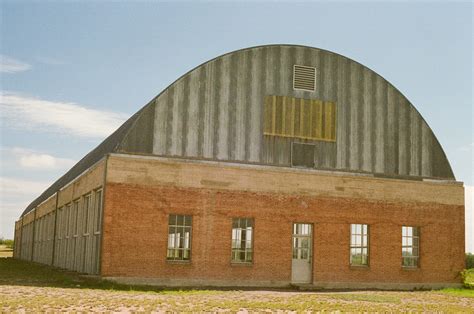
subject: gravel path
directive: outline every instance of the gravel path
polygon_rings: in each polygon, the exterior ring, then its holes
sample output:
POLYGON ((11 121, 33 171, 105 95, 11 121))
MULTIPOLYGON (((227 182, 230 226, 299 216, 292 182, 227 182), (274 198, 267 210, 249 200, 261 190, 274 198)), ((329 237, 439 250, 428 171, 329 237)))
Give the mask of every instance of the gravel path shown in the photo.
POLYGON ((163 313, 172 311, 185 312, 231 312, 235 313, 260 312, 281 312, 290 313, 319 312, 323 313, 352 312, 405 312, 409 311, 418 312, 441 312, 450 313, 455 312, 474 313, 474 298, 460 297, 437 292, 388 292, 372 291, 350 292, 306 292, 284 291, 229 291, 207 290, 148 292, 69 288, 58 288, 6 285, 0 285, 0 312, 30 312, 34 311, 49 312, 108 312, 119 313, 140 312, 163 313))

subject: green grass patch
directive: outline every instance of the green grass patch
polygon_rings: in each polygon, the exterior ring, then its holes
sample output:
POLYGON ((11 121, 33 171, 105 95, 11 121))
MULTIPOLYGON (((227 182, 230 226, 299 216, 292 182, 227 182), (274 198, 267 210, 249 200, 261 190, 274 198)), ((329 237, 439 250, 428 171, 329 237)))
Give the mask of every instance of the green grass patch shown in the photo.
POLYGON ((331 294, 331 297, 335 299, 347 301, 361 301, 365 302, 386 303, 399 303, 401 298, 393 295, 383 294, 357 294, 349 293, 347 294, 331 294))
POLYGON ((439 290, 443 293, 455 296, 462 297, 474 298, 474 289, 452 288, 446 288, 442 290, 439 290))
POLYGON ((9 258, 0 258, 0 285, 18 285, 65 288, 98 289, 106 290, 129 291, 152 292, 157 293, 183 295, 190 294, 209 294, 218 293, 218 291, 210 290, 185 289, 181 288, 177 289, 159 287, 144 285, 131 285, 121 284, 106 280, 103 280, 97 277, 86 276, 75 272, 63 270, 46 265, 9 258))

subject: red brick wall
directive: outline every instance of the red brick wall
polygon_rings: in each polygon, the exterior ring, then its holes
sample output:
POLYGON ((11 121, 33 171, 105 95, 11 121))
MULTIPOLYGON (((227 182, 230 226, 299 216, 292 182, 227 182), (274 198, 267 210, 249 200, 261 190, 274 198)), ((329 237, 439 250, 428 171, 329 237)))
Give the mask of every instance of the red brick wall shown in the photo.
POLYGON ((108 182, 106 188, 105 199, 102 268, 102 275, 106 277, 129 277, 171 279, 217 280, 229 283, 248 280, 260 283, 289 283, 291 279, 291 250, 292 222, 314 223, 314 249, 313 282, 444 283, 455 283, 461 281, 458 272, 464 268, 464 206, 422 202, 401 202, 301 195, 285 195, 274 193, 250 192, 120 183, 108 182), (192 258, 190 263, 178 264, 166 261, 168 217, 169 213, 193 215, 192 246, 192 258), (255 221, 254 246, 254 263, 250 266, 233 266, 230 262, 231 238, 231 223, 233 217, 253 217, 255 221), (370 225, 370 266, 366 269, 354 269, 349 267, 350 223, 365 223, 370 225), (401 266, 401 225, 421 226, 420 251, 420 268, 416 270, 404 270, 401 266))

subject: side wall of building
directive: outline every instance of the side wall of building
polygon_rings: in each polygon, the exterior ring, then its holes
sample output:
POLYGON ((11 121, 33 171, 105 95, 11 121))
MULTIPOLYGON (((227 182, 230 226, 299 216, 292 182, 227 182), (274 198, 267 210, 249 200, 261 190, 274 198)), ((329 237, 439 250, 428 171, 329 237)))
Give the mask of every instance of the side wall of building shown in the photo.
POLYGON ((99 268, 102 221, 103 186, 106 160, 103 159, 85 172, 68 185, 64 187, 19 220, 16 224, 15 239, 19 241, 15 248, 15 258, 23 259, 90 274, 99 274, 99 268))
POLYGON ((455 285, 460 282, 459 271, 464 268, 464 205, 462 184, 398 180, 296 169, 287 169, 207 162, 192 162, 161 158, 113 155, 108 160, 105 199, 102 268, 101 276, 119 281, 171 285, 244 285, 283 286, 291 283, 292 252, 292 226, 294 222, 309 223, 314 225, 312 284, 324 287, 385 287, 392 288, 455 285), (192 215, 191 261, 178 263, 166 260, 168 237, 168 214, 192 215), (251 265, 235 265, 231 263, 231 244, 232 218, 247 217, 254 219, 254 259, 251 265), (349 262, 350 228, 351 223, 369 224, 370 228, 369 267, 351 268, 349 262), (406 225, 420 227, 420 267, 408 270, 401 267, 402 241, 401 228, 406 225))

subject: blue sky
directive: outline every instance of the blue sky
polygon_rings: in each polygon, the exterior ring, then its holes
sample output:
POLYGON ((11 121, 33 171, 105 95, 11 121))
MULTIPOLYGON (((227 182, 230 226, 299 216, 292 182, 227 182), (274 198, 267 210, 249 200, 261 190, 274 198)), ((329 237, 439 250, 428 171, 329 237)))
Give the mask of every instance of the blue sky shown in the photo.
POLYGON ((450 161, 458 181, 465 182, 468 201, 466 216, 468 249, 474 253, 473 173, 472 36, 472 2, 298 2, 178 2, 44 2, 0 1, 1 14, 0 37, 1 71, 0 180, 0 236, 12 238, 14 221, 29 202, 84 155, 99 143, 123 121, 184 73, 205 61, 227 52, 255 45, 278 43, 300 44, 322 48, 342 54, 371 68, 396 86, 417 108, 436 134, 450 161))

